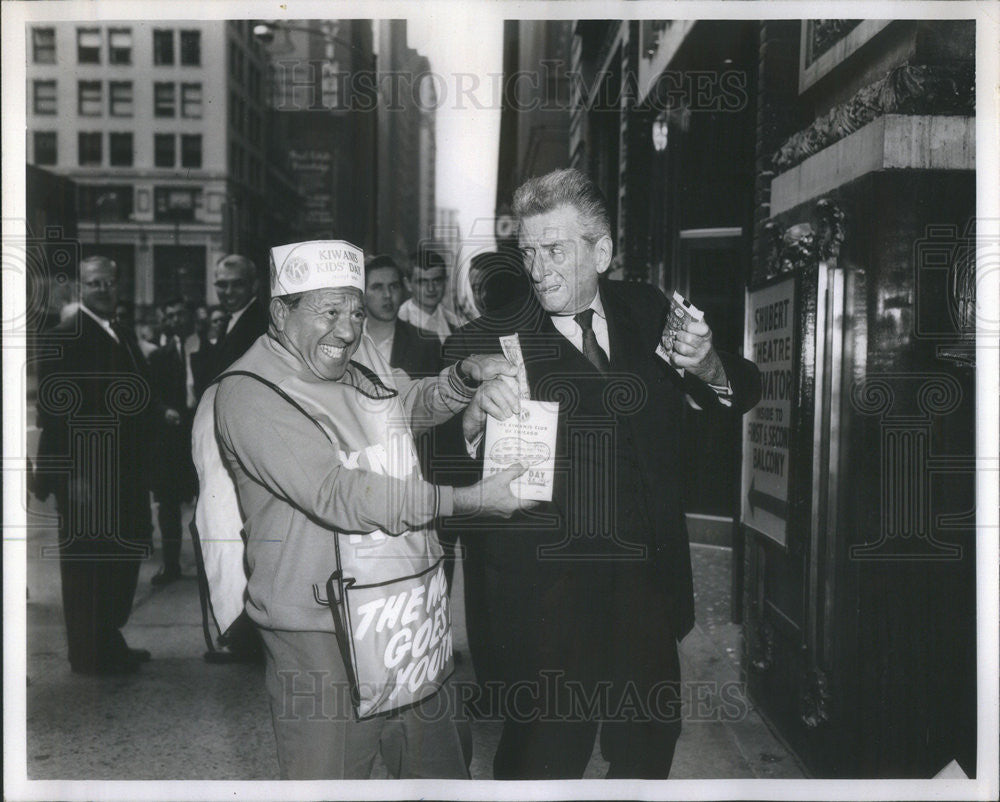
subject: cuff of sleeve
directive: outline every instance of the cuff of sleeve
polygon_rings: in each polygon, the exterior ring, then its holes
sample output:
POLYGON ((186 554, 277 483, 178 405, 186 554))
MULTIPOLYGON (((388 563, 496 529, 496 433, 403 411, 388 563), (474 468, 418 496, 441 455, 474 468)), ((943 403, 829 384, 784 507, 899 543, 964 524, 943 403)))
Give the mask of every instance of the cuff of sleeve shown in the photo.
POLYGON ((476 391, 466 386, 463 381, 459 378, 458 371, 458 361, 448 369, 448 380, 449 386, 453 393, 466 401, 470 400, 474 396, 476 391))
POLYGON ((436 486, 437 494, 437 517, 447 517, 453 515, 454 509, 454 488, 451 486, 436 486))

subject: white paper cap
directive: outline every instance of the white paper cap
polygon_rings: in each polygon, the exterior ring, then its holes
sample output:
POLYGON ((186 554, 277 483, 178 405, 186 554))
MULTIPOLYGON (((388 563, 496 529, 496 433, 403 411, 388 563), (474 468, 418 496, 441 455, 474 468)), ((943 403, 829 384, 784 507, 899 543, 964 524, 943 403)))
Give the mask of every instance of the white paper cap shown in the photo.
POLYGON ((364 259, 363 251, 350 243, 340 240, 316 240, 273 247, 270 252, 270 289, 272 297, 326 288, 356 288, 363 292, 365 288, 364 259))

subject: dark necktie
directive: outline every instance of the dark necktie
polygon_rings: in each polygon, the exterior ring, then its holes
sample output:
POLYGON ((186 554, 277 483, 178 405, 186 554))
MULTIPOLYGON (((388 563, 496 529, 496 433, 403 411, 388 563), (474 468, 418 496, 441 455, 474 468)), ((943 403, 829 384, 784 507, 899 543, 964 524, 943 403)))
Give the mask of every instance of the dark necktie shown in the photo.
POLYGON ((582 331, 583 353, 601 374, 607 374, 610 369, 610 364, 607 356, 597 340, 592 324, 594 310, 590 308, 575 315, 574 319, 582 331))

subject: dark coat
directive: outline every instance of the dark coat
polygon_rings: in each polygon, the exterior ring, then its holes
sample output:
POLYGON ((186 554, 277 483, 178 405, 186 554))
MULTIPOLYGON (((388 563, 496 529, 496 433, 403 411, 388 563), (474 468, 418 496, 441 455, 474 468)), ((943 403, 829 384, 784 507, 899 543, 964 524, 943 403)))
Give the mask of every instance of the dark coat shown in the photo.
POLYGON ((397 318, 390 360, 390 367, 401 369, 413 378, 420 378, 437 374, 441 369, 440 341, 436 334, 424 332, 411 324, 397 318))
POLYGON ((61 537, 64 554, 144 556, 151 539, 148 470, 151 461, 150 440, 156 405, 147 366, 133 332, 122 330, 123 342, 117 342, 87 314, 79 312, 40 338, 45 344, 60 348, 59 358, 43 361, 39 369, 38 421, 41 432, 38 451, 37 492, 42 498, 54 491, 61 516, 61 537))
POLYGON ((217 342, 211 357, 212 367, 209 380, 213 379, 240 358, 258 338, 267 331, 268 323, 267 311, 256 299, 243 313, 229 332, 217 342))
POLYGON ((154 394, 159 406, 163 409, 173 409, 179 413, 181 420, 179 424, 171 424, 160 414, 154 428, 154 448, 156 459, 151 474, 152 488, 159 498, 191 499, 197 491, 197 478, 191 454, 191 431, 194 410, 187 407, 187 367, 174 343, 168 343, 152 352, 148 358, 154 394))
MULTIPOLYGON (((553 500, 482 532, 475 548, 481 548, 488 569, 486 579, 492 647, 491 659, 503 679, 537 678, 539 670, 561 669, 567 676, 592 680, 609 677, 650 682, 675 673, 677 641, 694 626, 691 562, 680 490, 685 463, 679 428, 687 394, 702 405, 724 411, 712 390, 688 374, 684 379, 654 354, 668 309, 666 297, 647 285, 601 280, 600 293, 608 321, 611 373, 605 377, 561 334, 534 298, 475 320, 449 338, 443 349, 445 364, 473 353, 501 353, 498 336, 519 333, 532 399, 560 402, 553 500), (650 650, 650 639, 661 644, 650 650)), ((735 395, 734 412, 749 410, 759 398, 759 374, 752 362, 720 353, 735 395)), ((478 465, 469 476, 482 475, 478 465)))

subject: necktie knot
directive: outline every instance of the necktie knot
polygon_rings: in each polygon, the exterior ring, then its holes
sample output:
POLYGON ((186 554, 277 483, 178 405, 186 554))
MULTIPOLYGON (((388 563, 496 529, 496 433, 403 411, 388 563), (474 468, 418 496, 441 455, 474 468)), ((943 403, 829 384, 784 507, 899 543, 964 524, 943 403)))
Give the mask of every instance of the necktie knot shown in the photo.
POLYGON ((574 319, 581 329, 582 333, 582 350, 584 355, 600 373, 607 374, 610 369, 609 359, 598 341, 592 325, 594 313, 594 308, 589 308, 575 315, 574 319))
POLYGON ((573 316, 575 321, 585 333, 592 330, 592 323, 595 310, 592 308, 588 308, 573 316))

